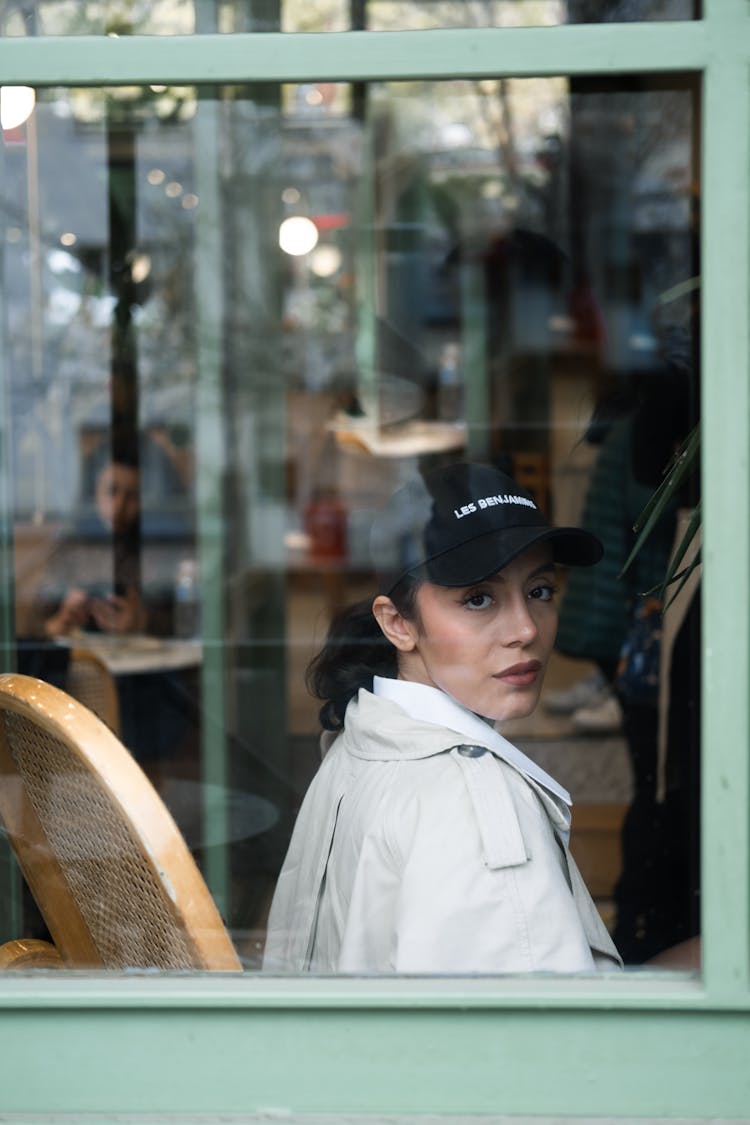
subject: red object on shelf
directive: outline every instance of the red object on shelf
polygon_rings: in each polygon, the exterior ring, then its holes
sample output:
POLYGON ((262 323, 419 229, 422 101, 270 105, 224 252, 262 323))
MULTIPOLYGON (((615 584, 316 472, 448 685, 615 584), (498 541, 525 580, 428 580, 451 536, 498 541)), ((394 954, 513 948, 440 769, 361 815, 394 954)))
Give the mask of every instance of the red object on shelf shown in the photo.
POLYGON ((345 507, 336 497, 325 497, 311 501, 305 511, 304 522, 306 531, 310 538, 310 556, 313 561, 343 561, 347 555, 347 515, 345 507))

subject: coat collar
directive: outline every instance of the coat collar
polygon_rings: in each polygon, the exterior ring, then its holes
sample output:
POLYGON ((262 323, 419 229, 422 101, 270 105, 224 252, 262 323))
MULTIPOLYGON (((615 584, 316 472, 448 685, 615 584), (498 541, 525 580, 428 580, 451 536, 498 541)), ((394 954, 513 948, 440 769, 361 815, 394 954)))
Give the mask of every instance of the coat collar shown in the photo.
POLYGON ((433 756, 449 749, 456 744, 456 734, 466 743, 481 745, 568 806, 572 803, 570 795, 560 784, 486 722, 434 687, 375 676, 372 694, 363 688, 347 708, 345 741, 348 752, 357 757, 373 760, 411 760, 433 756), (416 723, 409 731, 408 746, 404 739, 404 712, 416 723), (368 737, 362 741, 356 737, 357 730, 366 730, 368 737))

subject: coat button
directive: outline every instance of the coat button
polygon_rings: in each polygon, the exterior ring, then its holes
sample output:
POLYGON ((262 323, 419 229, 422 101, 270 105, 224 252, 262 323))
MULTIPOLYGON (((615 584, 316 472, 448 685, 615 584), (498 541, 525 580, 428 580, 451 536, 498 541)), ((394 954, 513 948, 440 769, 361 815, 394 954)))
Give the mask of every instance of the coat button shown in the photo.
POLYGON ((486 748, 479 745, 461 745, 457 748, 459 753, 464 756, 474 758, 482 756, 486 753, 486 748))

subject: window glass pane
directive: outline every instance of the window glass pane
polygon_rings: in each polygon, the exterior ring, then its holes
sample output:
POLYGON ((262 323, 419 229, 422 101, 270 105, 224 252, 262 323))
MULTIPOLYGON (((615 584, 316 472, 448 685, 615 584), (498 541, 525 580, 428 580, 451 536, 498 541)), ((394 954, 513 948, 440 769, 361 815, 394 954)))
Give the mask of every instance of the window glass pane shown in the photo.
POLYGON ((0 33, 7 36, 128 35, 177 35, 216 31, 226 33, 248 31, 320 32, 354 30, 402 30, 436 28, 539 26, 559 24, 699 19, 699 0, 472 0, 471 4, 460 0, 255 0, 251 3, 226 0, 212 7, 192 0, 155 0, 146 4, 138 0, 124 0, 117 5, 79 0, 36 0, 30 3, 5 5, 0 33))
MULTIPOLYGON (((631 967, 698 932, 698 597, 690 583, 661 633, 657 593, 684 514, 696 501, 690 476, 624 578, 634 521, 698 416, 698 100, 691 80, 557 78, 224 88, 210 97, 190 87, 43 90, 28 118, 6 131, 2 157, 3 286, 2 339, 15 582, 15 666, 82 697, 80 664, 93 654, 104 671, 104 698, 90 696, 170 811, 220 911, 244 969, 260 969, 270 902, 304 794, 321 764, 319 710, 304 681, 334 611, 379 592, 369 535, 374 513, 417 474, 468 459, 511 474, 516 484, 478 486, 453 507, 456 527, 480 509, 489 520, 525 488, 556 525, 585 526, 605 543, 605 561, 536 578, 522 599, 542 640, 521 635, 485 649, 479 621, 507 595, 481 588, 455 612, 471 621, 470 644, 423 611, 400 650, 404 678, 439 686, 465 706, 441 716, 455 746, 485 747, 490 753, 435 754, 436 703, 408 719, 402 701, 365 696, 376 717, 358 736, 361 754, 327 756, 310 816, 300 816, 303 883, 286 879, 267 966, 272 970, 565 971, 608 964, 600 917, 631 967), (566 804, 560 785, 574 798, 571 847, 597 908, 590 910, 566 854, 566 804), (521 944, 502 905, 512 884, 533 939, 521 944), (506 764, 504 745, 476 713, 492 719, 525 757, 506 764), (543 686, 541 672, 552 642, 550 585, 561 617, 543 686), (498 695, 486 700, 475 681, 484 674, 498 695)), ((32 891, 6 878, 5 938, 50 936, 45 894, 22 854, 32 891)), ((111 965, 173 964, 151 948, 132 911, 117 915, 111 965)), ((113 882, 109 845, 78 843, 64 861, 99 872, 98 896, 113 882)), ((51 789, 66 795, 70 770, 60 767, 51 789)), ((201 964, 188 941, 176 964, 201 964)))
POLYGON ((604 3, 588 0, 546 0, 542 2, 518 0, 487 0, 479 5, 457 3, 452 0, 426 0, 404 3, 400 0, 370 0, 366 10, 369 28, 376 30, 418 28, 543 26, 565 24, 645 21, 654 20, 682 20, 698 18, 694 0, 614 0, 604 3))
POLYGON ((34 0, 30 3, 5 5, 1 33, 10 36, 42 36, 160 34, 192 34, 196 29, 196 4, 184 0, 156 0, 152 3, 143 3, 136 0, 115 4, 97 2, 89 3, 84 0, 34 0))

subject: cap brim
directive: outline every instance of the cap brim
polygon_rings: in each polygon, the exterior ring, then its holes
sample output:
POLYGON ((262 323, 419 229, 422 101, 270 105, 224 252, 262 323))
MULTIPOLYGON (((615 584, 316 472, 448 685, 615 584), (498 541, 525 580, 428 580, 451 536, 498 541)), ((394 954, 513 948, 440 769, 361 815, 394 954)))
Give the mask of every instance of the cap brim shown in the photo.
POLYGON ((444 586, 467 586, 482 581, 501 570, 526 550, 538 544, 547 542, 551 545, 554 562, 567 566, 588 566, 596 564, 603 555, 603 546, 595 536, 580 528, 553 528, 523 526, 497 530, 478 537, 431 558, 407 573, 444 586))

